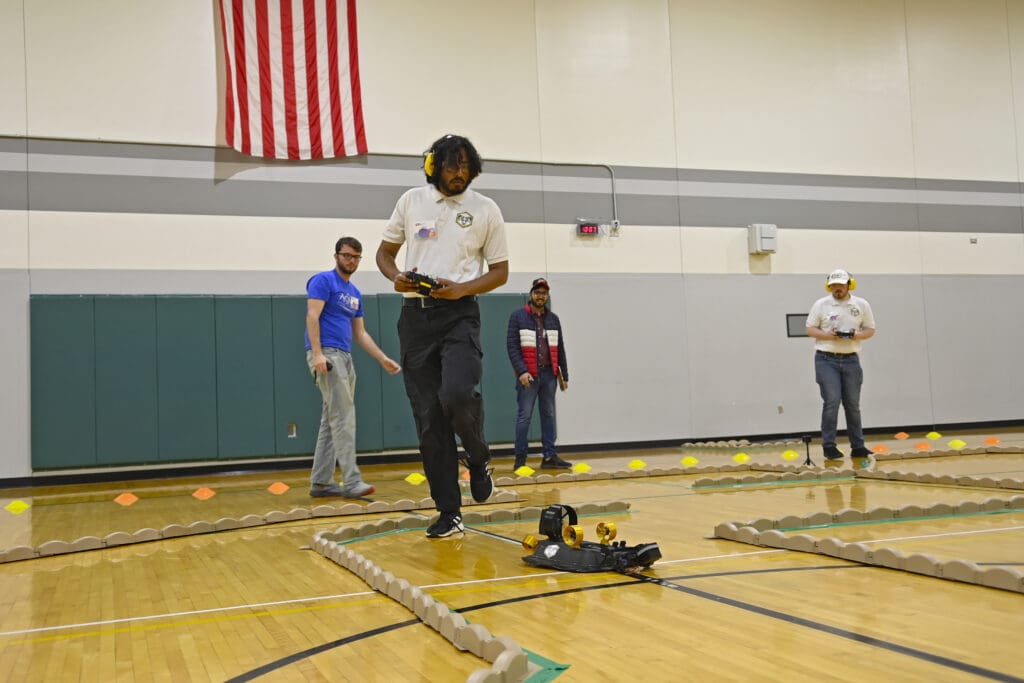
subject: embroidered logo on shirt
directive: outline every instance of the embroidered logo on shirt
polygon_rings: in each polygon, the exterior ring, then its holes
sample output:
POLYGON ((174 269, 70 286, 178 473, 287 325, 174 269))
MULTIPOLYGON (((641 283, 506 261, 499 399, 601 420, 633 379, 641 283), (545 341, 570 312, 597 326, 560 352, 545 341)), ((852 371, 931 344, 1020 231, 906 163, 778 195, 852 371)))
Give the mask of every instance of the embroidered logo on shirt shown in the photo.
POLYGON ((473 216, 468 212, 464 211, 458 213, 455 218, 455 221, 457 225, 463 228, 469 228, 473 223, 473 216))

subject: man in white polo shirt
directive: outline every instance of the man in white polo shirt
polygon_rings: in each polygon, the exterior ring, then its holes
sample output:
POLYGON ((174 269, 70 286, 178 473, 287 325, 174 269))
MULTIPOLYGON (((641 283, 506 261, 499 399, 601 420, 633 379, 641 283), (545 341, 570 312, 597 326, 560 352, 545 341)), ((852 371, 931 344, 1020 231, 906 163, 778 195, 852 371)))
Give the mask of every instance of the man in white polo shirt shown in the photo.
POLYGON ((862 341, 875 335, 875 323, 870 305, 866 300, 850 293, 856 286, 856 281, 846 270, 836 269, 826 277, 825 287, 829 294, 814 303, 806 321, 806 334, 815 339, 815 373, 823 403, 821 425, 824 456, 828 459, 841 459, 843 454, 836 445, 839 404, 843 405, 852 458, 869 457, 871 452, 865 447, 860 408, 860 396, 863 374, 858 355, 862 341))
POLYGON ((463 445, 473 498, 479 503, 488 499, 492 492, 489 448, 483 433, 483 399, 476 389, 483 372, 480 336, 480 314, 476 296, 500 287, 508 280, 508 253, 503 216, 494 201, 468 188, 482 170, 482 162, 472 143, 463 136, 447 135, 434 142, 423 160, 427 184, 406 191, 398 201, 386 228, 375 258, 379 269, 405 297, 398 325, 405 385, 415 419, 423 465, 439 517, 425 532, 429 538, 441 538, 463 531, 456 434, 463 445), (404 270, 397 268, 396 256, 404 243, 406 249, 404 270))

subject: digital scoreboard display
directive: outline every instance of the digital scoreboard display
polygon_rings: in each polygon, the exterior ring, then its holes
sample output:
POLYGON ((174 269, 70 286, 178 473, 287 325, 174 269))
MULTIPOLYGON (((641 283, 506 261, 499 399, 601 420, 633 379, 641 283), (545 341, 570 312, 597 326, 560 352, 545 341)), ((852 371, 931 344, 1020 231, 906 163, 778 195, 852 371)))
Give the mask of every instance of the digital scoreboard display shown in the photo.
POLYGON ((600 226, 597 222, 583 221, 578 221, 576 231, 577 235, 584 236, 600 236, 600 226))

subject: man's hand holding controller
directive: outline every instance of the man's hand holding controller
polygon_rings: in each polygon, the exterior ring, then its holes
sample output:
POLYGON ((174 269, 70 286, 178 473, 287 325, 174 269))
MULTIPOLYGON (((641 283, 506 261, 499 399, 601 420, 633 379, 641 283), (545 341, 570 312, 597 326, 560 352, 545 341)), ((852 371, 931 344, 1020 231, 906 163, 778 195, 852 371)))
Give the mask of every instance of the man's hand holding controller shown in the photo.
POLYGON ((403 273, 404 276, 416 284, 416 291, 421 295, 429 297, 434 290, 440 286, 438 282, 430 276, 424 275, 413 270, 403 273))

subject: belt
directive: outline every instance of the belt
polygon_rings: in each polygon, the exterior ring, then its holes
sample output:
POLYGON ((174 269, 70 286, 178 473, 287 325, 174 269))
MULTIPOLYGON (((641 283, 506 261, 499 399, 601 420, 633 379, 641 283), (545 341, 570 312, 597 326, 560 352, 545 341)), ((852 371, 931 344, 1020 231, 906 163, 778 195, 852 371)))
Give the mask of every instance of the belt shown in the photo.
POLYGON ((857 353, 856 352, 848 353, 837 353, 829 352, 821 350, 817 350, 816 353, 830 358, 836 358, 840 359, 856 357, 857 353))
POLYGON ((475 302, 477 297, 473 295, 454 300, 415 296, 411 297, 405 297, 402 303, 402 307, 419 308, 423 309, 447 306, 465 302, 475 302))

